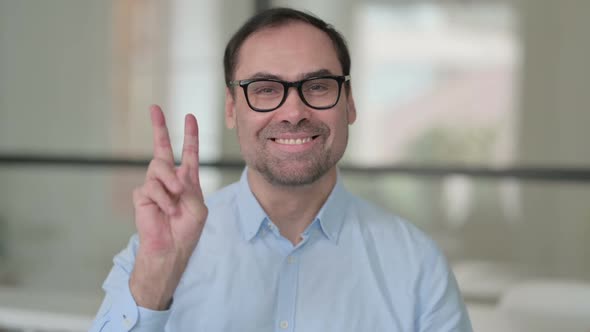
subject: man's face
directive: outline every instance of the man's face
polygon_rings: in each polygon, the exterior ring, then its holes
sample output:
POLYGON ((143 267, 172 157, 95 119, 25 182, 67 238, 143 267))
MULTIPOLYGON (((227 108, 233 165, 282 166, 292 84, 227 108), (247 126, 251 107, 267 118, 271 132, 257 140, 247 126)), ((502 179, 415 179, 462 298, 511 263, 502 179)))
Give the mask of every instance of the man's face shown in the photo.
MULTIPOLYGON (((316 110, 306 106, 300 98, 295 88, 290 88, 284 104, 276 110, 265 113, 253 111, 248 105, 241 87, 236 87, 233 95, 226 89, 226 123, 229 128, 236 128, 242 154, 249 168, 261 174, 269 182, 276 185, 295 186, 313 183, 328 172, 335 172, 335 165, 341 158, 346 148, 348 137, 348 125, 353 123, 356 117, 354 102, 348 90, 343 85, 340 99, 334 107, 326 110, 316 110)), ((327 34, 312 26, 301 22, 293 22, 279 27, 267 28, 252 34, 243 44, 239 52, 234 79, 239 80, 271 75, 286 81, 296 81, 306 78, 312 73, 321 72, 331 75, 343 75, 341 66, 332 42, 327 34)))

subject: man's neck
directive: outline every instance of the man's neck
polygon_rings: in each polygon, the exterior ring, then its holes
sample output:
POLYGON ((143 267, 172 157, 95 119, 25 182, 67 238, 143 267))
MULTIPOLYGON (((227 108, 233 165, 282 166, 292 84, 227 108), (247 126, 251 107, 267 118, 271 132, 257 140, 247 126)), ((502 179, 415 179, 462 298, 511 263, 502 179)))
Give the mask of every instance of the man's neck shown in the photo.
POLYGON ((254 195, 268 216, 279 229, 282 235, 289 240, 295 245, 300 242, 302 232, 310 225, 325 202, 333 189, 337 179, 337 170, 334 168, 312 184, 301 186, 280 186, 270 183, 258 172, 248 167, 248 181, 251 189, 254 195))

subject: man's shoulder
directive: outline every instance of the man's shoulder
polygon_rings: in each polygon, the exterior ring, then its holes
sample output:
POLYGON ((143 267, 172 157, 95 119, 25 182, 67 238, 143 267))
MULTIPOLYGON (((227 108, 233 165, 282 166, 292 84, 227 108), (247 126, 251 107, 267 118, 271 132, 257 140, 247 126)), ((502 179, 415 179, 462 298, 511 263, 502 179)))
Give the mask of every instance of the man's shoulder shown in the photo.
POLYGON ((408 227, 418 229, 415 225, 391 211, 361 197, 350 193, 349 205, 353 214, 363 223, 372 227, 397 228, 401 227, 406 228, 408 227))
POLYGON ((398 221, 402 219, 392 212, 387 210, 382 207, 355 194, 349 193, 349 200, 348 198, 349 205, 358 216, 364 218, 362 219, 377 221, 382 221, 386 220, 391 221, 398 221))
POLYGON ((402 246, 414 248, 418 247, 434 249, 436 250, 436 246, 431 238, 422 229, 412 222, 388 210, 362 198, 351 194, 350 205, 352 208, 351 212, 354 214, 359 226, 372 235, 373 240, 387 244, 395 243, 402 246))
POLYGON ((238 192, 239 186, 239 182, 235 182, 225 186, 206 196, 205 203, 210 210, 217 207, 226 207, 233 202, 234 202, 238 192))

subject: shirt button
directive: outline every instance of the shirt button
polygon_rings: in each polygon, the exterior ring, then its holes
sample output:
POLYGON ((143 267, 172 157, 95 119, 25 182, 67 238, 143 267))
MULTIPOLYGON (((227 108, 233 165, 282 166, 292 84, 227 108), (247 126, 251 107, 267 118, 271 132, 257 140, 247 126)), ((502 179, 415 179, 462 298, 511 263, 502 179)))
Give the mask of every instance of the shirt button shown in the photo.
POLYGON ((295 257, 291 256, 288 256, 287 261, 288 264, 293 264, 295 261, 295 257))
POLYGON ((289 325, 288 322, 289 321, 284 320, 280 322, 280 328, 285 329, 287 329, 289 325))

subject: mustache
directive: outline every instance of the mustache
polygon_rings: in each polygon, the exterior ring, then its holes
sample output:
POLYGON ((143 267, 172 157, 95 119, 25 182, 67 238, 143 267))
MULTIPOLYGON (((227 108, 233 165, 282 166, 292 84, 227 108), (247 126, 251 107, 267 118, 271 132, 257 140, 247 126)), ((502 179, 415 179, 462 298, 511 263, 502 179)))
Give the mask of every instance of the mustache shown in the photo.
POLYGON ((322 123, 314 124, 306 120, 298 123, 294 125, 288 122, 282 122, 270 125, 264 128, 261 132, 261 137, 268 139, 276 137, 282 134, 299 134, 303 133, 310 136, 314 136, 326 134, 330 132, 329 127, 322 123))

